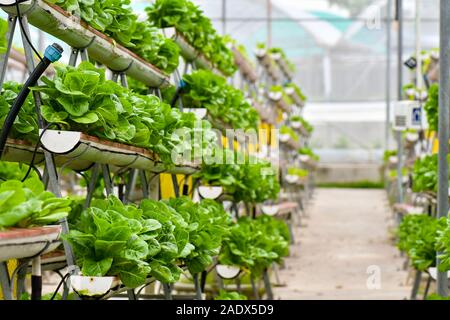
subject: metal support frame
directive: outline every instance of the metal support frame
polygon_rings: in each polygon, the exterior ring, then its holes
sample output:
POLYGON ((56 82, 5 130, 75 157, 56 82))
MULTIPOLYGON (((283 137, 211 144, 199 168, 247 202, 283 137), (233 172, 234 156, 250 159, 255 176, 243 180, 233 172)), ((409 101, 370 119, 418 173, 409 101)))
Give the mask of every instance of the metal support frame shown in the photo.
POLYGON ((256 287, 255 279, 252 274, 251 276, 250 274, 250 279, 253 293, 254 297, 256 300, 260 300, 260 298, 257 286, 256 287))
MULTIPOLYGON (((0 63, 0 88, 3 84, 7 69, 8 57, 11 50, 15 29, 19 19, 21 19, 21 25, 24 27, 20 29, 27 69, 31 74, 35 67, 34 55, 31 46, 27 41, 27 38, 30 39, 30 34, 28 21, 26 14, 21 17, 10 15, 8 17, 7 47, 6 52, 1 56, 0 63)), ((45 168, 45 184, 50 191, 60 198, 61 194, 56 167, 53 156, 50 152, 44 150, 45 168)), ((40 113, 41 99, 39 92, 32 92, 33 95, 38 125, 41 130, 45 127, 45 122, 40 113)), ((74 273, 76 269, 74 268, 75 262, 74 255, 71 246, 63 239, 63 245, 65 250, 67 263, 69 267, 70 272, 74 273)), ((63 219, 59 222, 61 226, 63 234, 67 234, 69 230, 68 226, 67 219, 63 219)), ((36 295, 40 295, 39 291, 36 295)))
POLYGON ((389 149, 390 114, 391 110, 391 50, 391 8, 392 2, 391 0, 387 0, 386 21, 386 36, 387 40, 386 45, 386 80, 385 78, 386 84, 386 112, 385 133, 385 150, 389 149))
POLYGON ((274 299, 271 282, 270 281, 270 277, 267 269, 266 269, 263 274, 263 277, 265 289, 267 297, 268 300, 272 300, 274 299))
MULTIPOLYGON (((450 32, 450 2, 445 0, 440 0, 440 55, 439 62, 440 66, 439 83, 439 107, 438 132, 439 142, 438 165, 438 192, 437 199, 438 203, 437 214, 437 218, 447 217, 449 209, 449 184, 448 182, 449 170, 447 158, 449 151, 449 118, 450 114, 449 109, 450 100, 449 96, 450 88, 450 40, 449 36, 450 32)), ((448 296, 448 283, 447 272, 437 272, 437 293, 442 296, 448 296)), ((437 266, 440 266, 440 259, 437 257, 437 266)))
POLYGON ((417 269, 415 275, 410 299, 412 300, 416 300, 419 289, 421 283, 422 277, 422 272, 418 270, 417 269))
POLYGON ((397 149, 397 159, 398 157, 397 165, 397 191, 398 193, 397 198, 397 202, 399 203, 403 203, 403 178, 402 174, 403 162, 403 146, 402 135, 402 131, 396 131, 397 149))
POLYGON ((196 300, 202 300, 202 290, 199 277, 199 276, 198 272, 197 274, 194 274, 193 277, 194 284, 196 295, 196 300))
POLYGON ((13 298, 11 294, 11 285, 7 267, 6 262, 2 261, 4 262, 0 262, 0 283, 2 290, 4 299, 7 300, 12 300, 13 298))
POLYGON ((398 74, 397 81, 397 96, 398 100, 402 100, 402 94, 403 60, 402 62, 403 56, 403 0, 396 0, 396 19, 398 24, 397 51, 397 70, 398 74))

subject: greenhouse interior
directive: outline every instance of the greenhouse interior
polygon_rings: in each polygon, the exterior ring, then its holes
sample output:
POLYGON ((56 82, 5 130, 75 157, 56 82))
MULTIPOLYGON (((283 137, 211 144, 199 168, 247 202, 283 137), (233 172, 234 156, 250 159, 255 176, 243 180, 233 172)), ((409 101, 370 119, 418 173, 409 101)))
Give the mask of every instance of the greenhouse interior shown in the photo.
POLYGON ((450 256, 449 178, 450 102, 450 0, 0 0, 0 300, 49 300, 181 300, 185 301, 244 300, 272 301, 279 300, 449 300, 450 256))

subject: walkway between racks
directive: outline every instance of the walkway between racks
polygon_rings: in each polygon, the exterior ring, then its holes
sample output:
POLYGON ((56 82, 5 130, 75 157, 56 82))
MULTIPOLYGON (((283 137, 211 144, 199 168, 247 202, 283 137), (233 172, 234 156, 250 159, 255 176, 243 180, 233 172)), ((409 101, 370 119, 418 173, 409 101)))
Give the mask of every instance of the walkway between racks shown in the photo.
POLYGON ((297 228, 297 243, 291 247, 291 258, 287 259, 285 268, 280 271, 280 281, 287 286, 274 288, 276 299, 404 299, 409 296, 411 289, 410 284, 405 285, 408 275, 402 268, 403 261, 392 241, 392 214, 388 206, 384 190, 344 189, 316 189, 315 198, 308 209, 308 218, 302 220, 303 226, 297 228))

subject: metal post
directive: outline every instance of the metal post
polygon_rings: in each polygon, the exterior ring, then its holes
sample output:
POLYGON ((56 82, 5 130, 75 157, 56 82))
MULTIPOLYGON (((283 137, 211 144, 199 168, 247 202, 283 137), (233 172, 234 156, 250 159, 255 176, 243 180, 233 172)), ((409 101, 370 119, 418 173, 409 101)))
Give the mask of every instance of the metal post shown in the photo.
POLYGON ((403 63, 402 59, 403 51, 403 12, 402 0, 397 0, 397 11, 398 33, 397 54, 398 52, 397 59, 398 77, 397 88, 398 100, 402 100, 402 85, 403 63))
POLYGON ((226 10, 226 0, 222 0, 222 34, 225 35, 226 33, 226 15, 227 17, 226 10))
POLYGON ((198 273, 194 275, 193 278, 195 289, 196 295, 196 300, 202 300, 202 294, 201 287, 199 279, 199 275, 198 273))
POLYGON ((8 58, 10 54, 13 39, 16 25, 17 21, 17 17, 15 16, 8 16, 8 30, 6 35, 7 43, 7 47, 6 51, 2 56, 0 62, 0 88, 2 87, 6 73, 7 69, 8 58))
POLYGON ((421 2, 420 0, 416 0, 415 2, 416 14, 415 19, 415 23, 416 51, 416 60, 417 64, 416 69, 416 86, 418 89, 422 89, 423 85, 422 70, 421 47, 421 2))
POLYGON ((403 203, 403 179, 402 175, 403 159, 403 146, 402 135, 402 131, 398 130, 396 133, 397 137, 397 146, 398 144, 397 152, 397 156, 398 160, 397 165, 397 191, 398 189, 397 202, 399 203, 403 203))
POLYGON ((265 290, 267 295, 267 299, 269 300, 273 300, 274 298, 272 290, 272 286, 271 286, 269 274, 267 269, 266 269, 263 274, 264 283, 265 287, 265 290))
MULTIPOLYGON (((403 64, 402 60, 403 50, 403 12, 402 0, 396 0, 396 17, 398 24, 397 61, 397 72, 398 76, 397 81, 397 99, 400 101, 402 98, 402 84, 403 64)), ((397 130, 397 143, 398 147, 397 152, 398 161, 397 166, 397 181, 398 195, 397 200, 399 204, 403 202, 402 174, 403 159, 403 153, 402 132, 397 130)))
POLYGON ((113 194, 113 184, 110 173, 109 166, 106 164, 102 164, 101 166, 104 180, 105 188, 105 190, 108 196, 113 194))
POLYGON ((252 275, 250 275, 251 284, 254 297, 255 300, 259 300, 260 299, 258 289, 256 285, 254 276, 252 275))
POLYGON ((162 285, 164 293, 164 296, 166 300, 173 300, 172 294, 171 292, 171 288, 169 284, 163 283, 162 285))
POLYGON ((13 298, 11 294, 11 286, 7 267, 6 262, 0 262, 0 285, 2 289, 3 296, 5 300, 12 300, 13 298))
POLYGON ((414 282, 412 290, 410 299, 412 300, 416 300, 420 285, 422 277, 422 272, 418 270, 416 270, 415 279, 414 277, 414 282))
POLYGON ((87 209, 90 205, 98 178, 100 173, 100 164, 96 163, 92 169, 91 173, 91 177, 87 188, 87 193, 85 201, 84 208, 87 209))
POLYGON ((134 190, 138 174, 138 170, 136 169, 130 169, 129 172, 129 180, 126 186, 125 194, 124 198, 124 202, 127 203, 132 201, 129 200, 133 190, 134 190))
MULTIPOLYGON (((440 54, 439 97, 439 117, 438 136, 439 140, 438 167, 438 199, 437 218, 447 217, 449 208, 448 198, 449 192, 449 185, 448 180, 449 172, 447 156, 449 151, 449 108, 450 98, 449 100, 450 84, 449 80, 450 74, 450 66, 449 62, 450 48, 450 2, 445 0, 440 0, 440 54)), ((438 272, 437 277, 437 293, 442 296, 447 296, 448 286, 447 272, 438 272)), ((440 263, 440 259, 437 259, 437 267, 440 263)))
POLYGON ((272 7, 271 0, 267 0, 267 47, 270 48, 271 48, 272 44, 272 7))
POLYGON ((391 0, 387 0, 386 24, 386 34, 387 38, 386 49, 386 60, 387 58, 386 65, 386 112, 385 135, 385 150, 389 150, 389 142, 390 120, 390 104, 391 96, 390 98, 391 76, 391 4, 392 4, 391 0))

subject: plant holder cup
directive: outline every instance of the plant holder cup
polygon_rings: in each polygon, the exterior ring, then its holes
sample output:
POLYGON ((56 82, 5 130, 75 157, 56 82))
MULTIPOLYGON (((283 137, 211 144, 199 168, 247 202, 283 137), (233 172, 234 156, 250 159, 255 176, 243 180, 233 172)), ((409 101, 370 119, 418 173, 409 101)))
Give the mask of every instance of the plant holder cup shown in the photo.
POLYGON ((198 191, 200 196, 205 199, 210 199, 214 200, 219 198, 222 194, 223 196, 223 187, 221 186, 214 186, 202 185, 198 187, 198 191))
POLYGON ((205 118, 206 117, 208 112, 206 108, 183 108, 183 112, 187 113, 191 112, 192 114, 193 112, 196 117, 196 119, 200 120, 205 118))
POLYGON ((90 276, 74 275, 70 277, 70 281, 72 288, 77 294, 80 298, 87 299, 99 299, 106 295, 112 288, 116 287, 121 284, 118 278, 119 277, 111 276, 100 277, 90 276))
POLYGON ((270 216, 274 216, 278 214, 279 210, 279 206, 276 204, 268 205, 264 205, 264 203, 261 207, 261 209, 262 213, 267 215, 270 216))
MULTIPOLYGON (((429 268, 428 268, 427 272, 431 277, 432 279, 436 281, 437 279, 437 268, 435 267, 431 267, 429 268)), ((447 278, 450 279, 450 271, 448 271, 447 274, 447 278)))
POLYGON ((297 129, 297 130, 302 128, 302 123, 299 121, 294 121, 290 123, 290 124, 293 129, 297 129))
POLYGON ((296 175, 289 175, 289 174, 285 176, 285 180, 290 184, 296 184, 300 181, 300 177, 296 175))
POLYGON ((228 265, 217 264, 215 268, 216 268, 216 271, 219 277, 223 279, 229 280, 237 278, 241 272, 241 270, 238 266, 234 266, 228 265))

